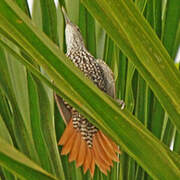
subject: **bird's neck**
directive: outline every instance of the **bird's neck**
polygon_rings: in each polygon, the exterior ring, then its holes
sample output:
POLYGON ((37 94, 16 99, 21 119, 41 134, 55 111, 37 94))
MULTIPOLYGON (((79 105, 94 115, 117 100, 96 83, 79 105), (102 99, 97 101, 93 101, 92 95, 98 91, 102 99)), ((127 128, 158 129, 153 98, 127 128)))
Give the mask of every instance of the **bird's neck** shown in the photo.
POLYGON ((66 35, 66 39, 67 53, 74 51, 78 51, 82 49, 85 49, 85 45, 83 41, 84 40, 82 40, 78 37, 71 35, 66 35))
POLYGON ((76 43, 75 43, 71 42, 73 43, 67 44, 67 53, 72 52, 79 51, 83 49, 85 49, 85 47, 84 46, 80 46, 76 43))
POLYGON ((84 45, 82 44, 80 45, 75 42, 73 42, 71 43, 66 45, 67 47, 67 54, 73 54, 79 52, 83 52, 81 51, 86 52, 87 51, 84 45))

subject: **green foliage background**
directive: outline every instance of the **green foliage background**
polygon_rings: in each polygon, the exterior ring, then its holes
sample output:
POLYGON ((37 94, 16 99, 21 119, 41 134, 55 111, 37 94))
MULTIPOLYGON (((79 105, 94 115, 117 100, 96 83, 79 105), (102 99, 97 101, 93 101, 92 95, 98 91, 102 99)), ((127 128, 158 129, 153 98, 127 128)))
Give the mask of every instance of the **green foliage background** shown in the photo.
POLYGON ((180 20, 179 0, 160 1, 156 0, 125 0, 81 0, 59 0, 59 5, 55 6, 54 1, 46 0, 34 1, 32 16, 30 14, 26 0, 0 0, 0 167, 0 178, 9 180, 22 179, 36 180, 41 179, 73 179, 82 180, 91 179, 89 172, 83 175, 81 168, 76 168, 75 163, 68 163, 68 158, 59 154, 60 147, 57 147, 57 142, 63 132, 65 126, 60 116, 53 97, 53 90, 77 109, 93 123, 119 144, 123 152, 120 158, 120 163, 116 163, 106 178, 96 167, 94 179, 148 180, 150 179, 175 180, 180 178, 180 133, 180 73, 174 63, 180 40, 180 20), (65 56, 64 27, 64 22, 60 6, 66 7, 70 19, 79 26, 84 38, 87 49, 97 58, 103 59, 111 68, 115 75, 116 81, 116 90, 117 98, 125 100, 126 104, 126 109, 122 111, 117 103, 98 89, 88 80, 82 74, 65 56))

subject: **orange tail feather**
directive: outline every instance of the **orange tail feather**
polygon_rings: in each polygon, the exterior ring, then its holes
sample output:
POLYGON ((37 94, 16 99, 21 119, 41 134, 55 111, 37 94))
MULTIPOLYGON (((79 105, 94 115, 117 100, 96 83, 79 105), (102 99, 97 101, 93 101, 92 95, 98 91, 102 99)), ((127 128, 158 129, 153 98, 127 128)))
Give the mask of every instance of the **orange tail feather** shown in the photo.
POLYGON ((94 152, 93 156, 94 155, 95 162, 101 171, 106 175, 107 175, 107 171, 108 167, 109 166, 105 165, 101 158, 98 156, 97 149, 95 148, 93 148, 93 154, 94 152))
POLYGON ((71 161, 75 160, 76 162, 77 167, 83 165, 85 174, 88 169, 90 170, 91 177, 94 177, 95 165, 97 165, 102 172, 106 175, 107 175, 107 171, 110 171, 110 167, 113 166, 112 160, 113 161, 119 161, 118 156, 115 154, 120 152, 117 145, 109 138, 104 135, 101 131, 99 131, 94 135, 93 140, 93 144, 92 148, 88 147, 87 143, 86 142, 82 137, 80 133, 80 132, 73 128, 73 126, 72 119, 67 126, 58 144, 59 145, 63 145, 63 147, 61 153, 62 155, 70 153, 69 158, 70 163, 71 161))
MULTIPOLYGON (((90 172, 92 178, 94 176, 95 166, 95 160, 93 156, 91 161, 90 168, 90 172)), ((92 155, 92 152, 91 153, 92 155)))
POLYGON ((73 141, 74 143, 76 135, 75 131, 74 131, 71 136, 72 137, 68 139, 64 145, 61 152, 61 155, 64 155, 68 154, 71 150, 73 146, 73 141))
POLYGON ((72 150, 69 156, 69 161, 71 162, 77 159, 78 153, 77 149, 79 148, 81 141, 81 137, 80 133, 77 133, 76 138, 74 141, 76 141, 74 143, 74 147, 73 145, 72 150))
POLYGON ((90 149, 88 148, 87 147, 87 152, 85 160, 83 165, 84 169, 84 173, 86 173, 87 170, 90 169, 91 169, 91 164, 92 160, 93 156, 92 158, 92 153, 90 149))
POLYGON ((117 162, 119 162, 119 160, 116 154, 114 149, 113 148, 111 144, 105 135, 100 131, 99 135, 100 133, 100 138, 98 139, 101 139, 102 145, 104 145, 105 148, 107 153, 109 153, 109 154, 112 159, 113 160, 117 162))
POLYGON ((58 145, 64 145, 68 140, 70 136, 71 138, 71 136, 74 131, 73 124, 72 125, 72 120, 71 120, 65 130, 61 138, 58 143, 58 145))
POLYGON ((83 164, 86 157, 86 150, 87 148, 86 143, 83 139, 81 142, 81 147, 80 145, 79 149, 80 147, 78 156, 77 161, 77 165, 76 163, 77 167, 78 167, 82 165, 83 164))
MULTIPOLYGON (((102 148, 101 144, 98 143, 98 139, 96 135, 94 139, 93 140, 93 145, 95 150, 96 148, 97 155, 101 160, 101 161, 104 165, 109 166, 111 165, 111 163, 109 159, 104 152, 103 148, 102 148)), ((98 131, 97 133, 99 133, 98 131)))
POLYGON ((101 149, 100 153, 102 154, 104 158, 102 159, 105 159, 109 165, 113 167, 112 156, 113 155, 108 156, 108 154, 106 150, 107 146, 106 148, 102 142, 101 144, 101 138, 100 140, 99 131, 97 134, 96 142, 97 141, 99 148, 101 146, 100 150, 101 149))

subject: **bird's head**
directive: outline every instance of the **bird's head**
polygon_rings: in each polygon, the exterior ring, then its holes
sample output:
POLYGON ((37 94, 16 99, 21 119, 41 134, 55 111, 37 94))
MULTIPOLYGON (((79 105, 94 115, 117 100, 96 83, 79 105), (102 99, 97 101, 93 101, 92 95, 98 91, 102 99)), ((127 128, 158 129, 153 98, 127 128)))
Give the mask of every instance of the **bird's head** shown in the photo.
POLYGON ((78 26, 72 23, 66 13, 65 9, 62 6, 62 10, 64 17, 66 26, 65 29, 65 33, 66 41, 67 51, 70 51, 72 49, 76 49, 83 48, 84 46, 84 44, 83 39, 78 26))

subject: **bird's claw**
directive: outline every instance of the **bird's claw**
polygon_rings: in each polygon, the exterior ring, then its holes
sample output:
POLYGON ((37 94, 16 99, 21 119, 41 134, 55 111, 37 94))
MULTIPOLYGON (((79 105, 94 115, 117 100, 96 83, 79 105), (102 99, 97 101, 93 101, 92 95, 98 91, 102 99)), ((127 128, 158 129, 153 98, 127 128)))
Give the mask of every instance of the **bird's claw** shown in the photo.
POLYGON ((125 107, 125 102, 123 100, 117 99, 118 104, 121 105, 121 109, 122 111, 125 107))

